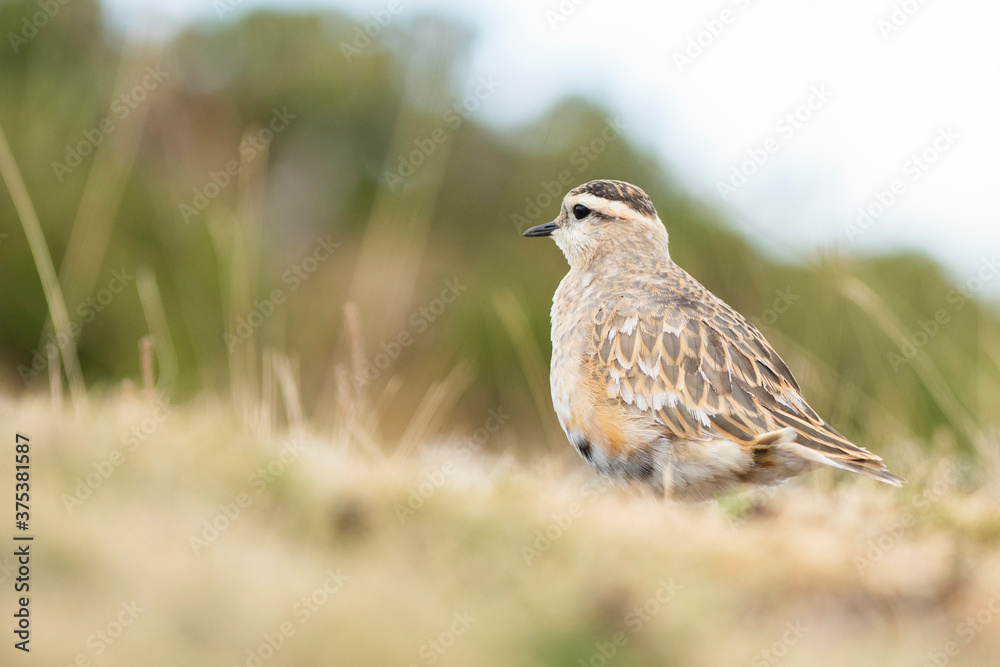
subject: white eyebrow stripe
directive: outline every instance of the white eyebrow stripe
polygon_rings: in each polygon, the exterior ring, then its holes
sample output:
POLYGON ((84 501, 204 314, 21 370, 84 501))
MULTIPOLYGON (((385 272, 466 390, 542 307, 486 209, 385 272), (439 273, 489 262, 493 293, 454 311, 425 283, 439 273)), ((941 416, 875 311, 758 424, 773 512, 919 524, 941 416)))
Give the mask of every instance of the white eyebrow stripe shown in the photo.
MULTIPOLYGON (((602 214, 617 218, 642 217, 647 217, 636 211, 623 202, 610 200, 587 193, 582 193, 573 196, 572 200, 573 204, 582 204, 588 208, 602 214)), ((570 211, 572 212, 572 206, 569 206, 570 211)))

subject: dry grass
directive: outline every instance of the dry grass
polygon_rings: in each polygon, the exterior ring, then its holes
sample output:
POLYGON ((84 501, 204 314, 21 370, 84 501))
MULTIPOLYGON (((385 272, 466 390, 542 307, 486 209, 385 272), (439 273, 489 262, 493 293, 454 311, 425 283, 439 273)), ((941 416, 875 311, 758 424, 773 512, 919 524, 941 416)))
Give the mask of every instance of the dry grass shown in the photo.
MULTIPOLYGON (((158 409, 139 397, 94 400, 90 415, 77 420, 37 398, 0 403, 4 434, 27 433, 33 445, 34 637, 30 664, 70 664, 81 654, 99 665, 359 665, 363 664, 524 665, 921 665, 953 641, 960 652, 951 664, 993 664, 1000 651, 1000 621, 988 605, 1000 612, 1000 558, 995 457, 967 471, 956 458, 913 456, 892 463, 912 480, 902 491, 824 471, 761 497, 734 497, 701 506, 674 505, 599 484, 581 462, 567 455, 522 461, 497 453, 494 440, 478 453, 462 442, 427 446, 393 461, 320 435, 303 435, 299 452, 280 460, 286 440, 243 435, 229 409, 212 402, 158 409), (68 511, 64 498, 98 468, 106 468, 114 450, 124 458, 86 499, 68 511), (113 635, 124 602, 144 609, 109 647, 96 632, 105 628, 113 635), (248 654, 284 624, 290 635, 267 660, 257 662, 248 654), (321 592, 328 572, 345 577, 334 593, 321 592), (277 475, 264 486, 253 475, 270 464, 277 475), (222 529, 214 540, 202 533, 213 518, 222 529), (127 435, 136 425, 152 432, 142 440, 127 435), (421 489, 429 497, 407 507, 421 489), (301 603, 315 594, 314 612, 301 603), (982 630, 967 624, 979 613, 982 630)), ((4 489, 12 476, 12 456, 0 462, 4 489)))

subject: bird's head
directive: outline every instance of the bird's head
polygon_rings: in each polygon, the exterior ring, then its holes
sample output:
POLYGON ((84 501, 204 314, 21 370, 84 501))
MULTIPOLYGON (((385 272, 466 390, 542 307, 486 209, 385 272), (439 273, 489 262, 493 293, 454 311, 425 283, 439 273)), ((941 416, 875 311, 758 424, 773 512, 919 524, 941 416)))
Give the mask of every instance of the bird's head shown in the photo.
POLYGON ((626 254, 649 259, 669 259, 667 233, 650 199, 642 189, 626 182, 611 180, 594 180, 574 188, 564 197, 559 215, 551 222, 529 228, 523 235, 529 237, 552 236, 572 267, 584 268, 599 257, 627 260, 626 254))

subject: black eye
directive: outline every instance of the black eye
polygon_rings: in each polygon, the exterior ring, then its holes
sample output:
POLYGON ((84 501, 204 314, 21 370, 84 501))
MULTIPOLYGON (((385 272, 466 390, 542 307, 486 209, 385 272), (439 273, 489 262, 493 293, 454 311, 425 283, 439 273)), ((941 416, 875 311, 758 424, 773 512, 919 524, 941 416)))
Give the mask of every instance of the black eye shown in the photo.
POLYGON ((591 210, 582 204, 578 204, 573 207, 573 213, 577 220, 582 219, 591 214, 591 210))

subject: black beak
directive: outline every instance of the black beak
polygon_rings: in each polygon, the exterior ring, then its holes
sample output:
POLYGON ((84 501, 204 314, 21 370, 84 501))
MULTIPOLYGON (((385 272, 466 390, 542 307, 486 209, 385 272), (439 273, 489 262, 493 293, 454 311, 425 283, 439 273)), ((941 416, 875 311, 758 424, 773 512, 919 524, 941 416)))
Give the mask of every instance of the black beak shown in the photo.
POLYGON ((554 222, 550 222, 532 227, 523 232, 523 236, 528 237, 546 237, 551 235, 554 231, 558 229, 558 225, 554 222))

